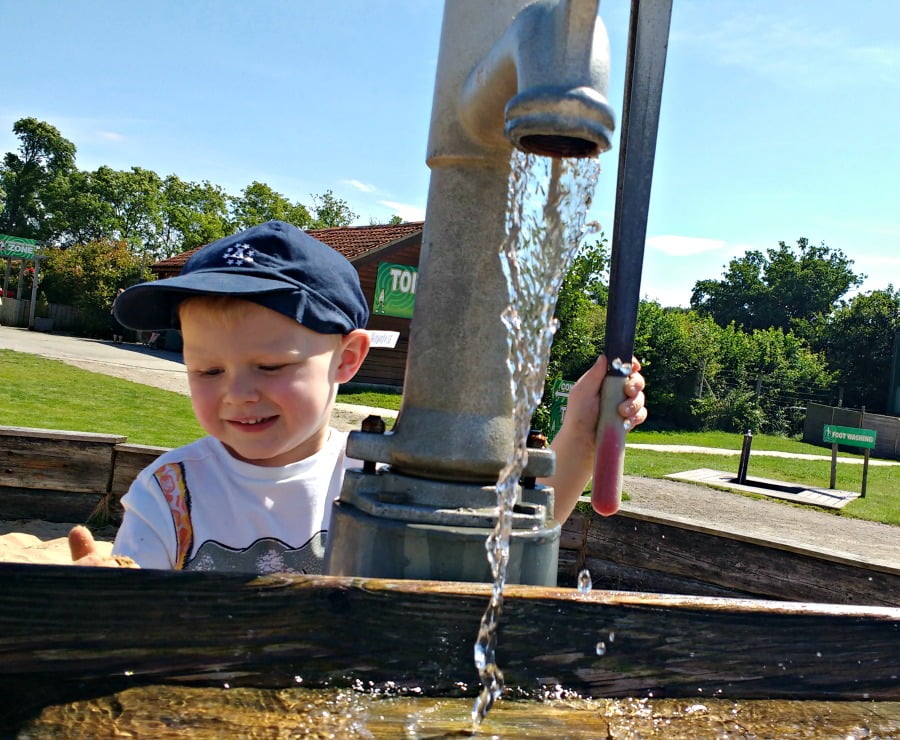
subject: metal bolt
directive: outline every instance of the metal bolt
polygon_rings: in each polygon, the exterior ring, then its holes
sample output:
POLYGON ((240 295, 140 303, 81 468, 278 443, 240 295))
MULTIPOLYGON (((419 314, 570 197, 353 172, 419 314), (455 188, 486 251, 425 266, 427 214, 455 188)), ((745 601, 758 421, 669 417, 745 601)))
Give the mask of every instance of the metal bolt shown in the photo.
MULTIPOLYGON (((384 434, 386 430, 386 424, 381 416, 374 414, 366 417, 361 424, 361 431, 366 433, 377 434, 384 434)), ((366 473, 376 473, 376 462, 367 460, 363 464, 363 471, 366 473)))

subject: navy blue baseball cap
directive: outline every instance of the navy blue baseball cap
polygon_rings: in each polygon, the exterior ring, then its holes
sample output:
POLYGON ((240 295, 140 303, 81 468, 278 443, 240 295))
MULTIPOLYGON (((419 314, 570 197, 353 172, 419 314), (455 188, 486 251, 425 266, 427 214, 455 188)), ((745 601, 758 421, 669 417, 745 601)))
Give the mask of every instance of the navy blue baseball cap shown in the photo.
POLYGON ((292 225, 279 221, 269 221, 203 247, 188 259, 180 276, 134 285, 119 295, 114 304, 115 317, 124 325, 135 330, 162 330, 179 328, 177 306, 183 299, 196 295, 227 295, 253 302, 288 316, 308 328, 323 334, 343 334, 365 327, 369 313, 356 270, 341 254, 292 225))

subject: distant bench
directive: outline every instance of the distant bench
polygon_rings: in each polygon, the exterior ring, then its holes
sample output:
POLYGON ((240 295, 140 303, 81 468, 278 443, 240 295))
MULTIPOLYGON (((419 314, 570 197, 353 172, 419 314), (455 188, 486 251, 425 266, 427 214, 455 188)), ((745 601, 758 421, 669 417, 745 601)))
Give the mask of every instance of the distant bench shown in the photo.
POLYGON ((0 426, 0 519, 39 519, 58 522, 91 522, 117 524, 121 521, 120 499, 140 471, 168 448, 126 444, 127 436, 19 427, 0 426))

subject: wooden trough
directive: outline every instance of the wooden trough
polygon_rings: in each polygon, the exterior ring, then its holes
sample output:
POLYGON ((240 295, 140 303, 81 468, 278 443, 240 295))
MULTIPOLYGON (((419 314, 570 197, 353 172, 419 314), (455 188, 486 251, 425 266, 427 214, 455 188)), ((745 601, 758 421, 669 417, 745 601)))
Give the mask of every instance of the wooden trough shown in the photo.
MULTIPOLYGON (((793 699, 900 700, 900 570, 885 565, 708 530, 674 518, 651 517, 627 511, 609 520, 578 512, 564 525, 559 582, 571 584, 582 566, 590 569, 596 588, 587 595, 568 588, 509 586, 499 632, 498 659, 509 686, 528 692, 556 684, 591 697, 695 697, 793 699)), ((471 648, 491 588, 485 584, 290 576, 258 577, 219 573, 181 573, 13 564, 0 565, 0 729, 13 728, 44 706, 153 683, 274 687, 351 685, 355 682, 416 687, 431 695, 472 694, 479 688, 471 648)), ((161 451, 125 445, 123 438, 7 428, 0 431, 0 517, 81 521, 98 508, 115 515, 117 500, 135 473, 161 451)))

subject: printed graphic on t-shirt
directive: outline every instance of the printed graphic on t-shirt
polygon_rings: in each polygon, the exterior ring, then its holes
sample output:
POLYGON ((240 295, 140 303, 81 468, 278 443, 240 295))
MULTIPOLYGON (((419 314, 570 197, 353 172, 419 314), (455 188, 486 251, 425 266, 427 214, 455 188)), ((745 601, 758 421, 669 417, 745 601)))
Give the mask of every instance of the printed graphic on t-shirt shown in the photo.
POLYGON ((194 556, 184 565, 184 570, 209 571, 224 571, 263 574, 281 573, 302 574, 320 574, 324 572, 325 543, 327 532, 321 530, 300 548, 292 548, 280 540, 272 538, 261 538, 245 549, 235 549, 214 541, 208 540, 202 543, 194 556))

